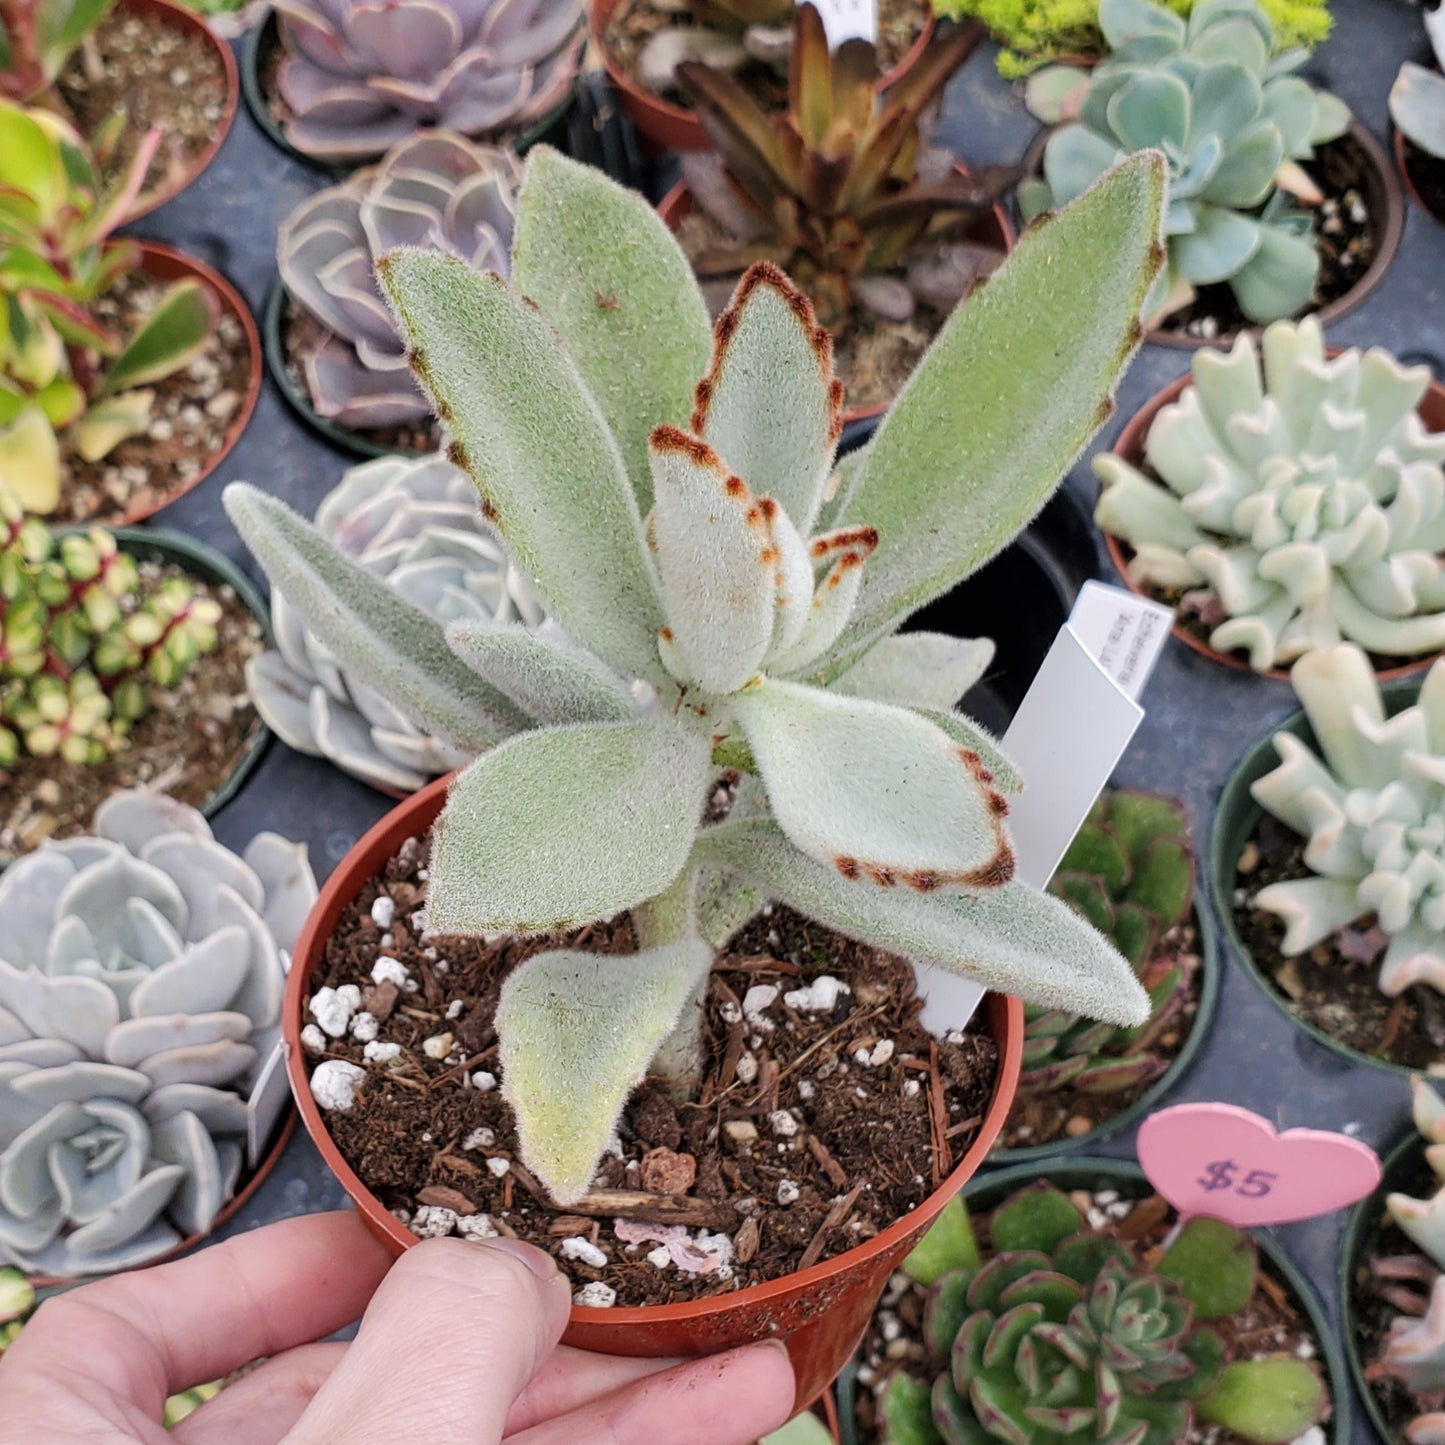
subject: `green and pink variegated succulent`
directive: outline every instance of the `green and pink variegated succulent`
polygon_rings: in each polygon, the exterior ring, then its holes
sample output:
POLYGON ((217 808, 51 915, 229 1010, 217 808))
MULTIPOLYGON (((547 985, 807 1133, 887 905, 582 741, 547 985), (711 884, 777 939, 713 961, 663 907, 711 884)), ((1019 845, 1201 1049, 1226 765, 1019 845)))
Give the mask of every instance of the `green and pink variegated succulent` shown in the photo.
POLYGON ((496 1016, 504 1090, 517 1115, 524 1161, 563 1204, 585 1193, 629 1092, 649 1070, 687 1088, 699 1065, 701 1005, 716 942, 771 896, 846 934, 1041 1001, 1136 1026, 1148 1004, 1124 958, 1064 903, 1016 881, 1004 814, 1021 780, 990 738, 951 706, 977 646, 936 635, 894 636, 908 614, 956 584, 1017 535, 1108 411, 1108 396, 1139 337, 1138 312, 1157 265, 1163 182, 1158 157, 1134 158, 1025 240, 1015 257, 951 320, 867 448, 834 468, 842 405, 828 338, 804 296, 768 264, 749 271, 714 331, 683 252, 643 199, 545 149, 531 157, 518 209, 511 284, 448 257, 405 249, 382 258, 380 274, 419 374, 493 523, 566 638, 481 621, 445 627, 345 557, 276 500, 248 486, 227 491, 229 513, 290 603, 342 666, 357 668, 417 723, 483 755, 457 779, 434 836, 428 910, 435 931, 540 934, 631 911, 640 950, 618 959, 562 949, 536 954, 507 979, 496 1016), (742 776, 727 819, 703 821, 720 778, 742 776))

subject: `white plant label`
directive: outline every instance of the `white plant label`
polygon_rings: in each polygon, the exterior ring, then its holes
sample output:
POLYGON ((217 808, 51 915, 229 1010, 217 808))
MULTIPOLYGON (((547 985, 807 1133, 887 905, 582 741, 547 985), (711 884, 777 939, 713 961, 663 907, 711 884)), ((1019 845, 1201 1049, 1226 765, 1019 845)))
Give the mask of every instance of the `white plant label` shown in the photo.
MULTIPOLYGON (((1168 631, 1169 612, 1122 590, 1087 582, 1001 742, 1028 783, 1023 792, 1010 797, 1009 828, 1017 861, 1016 879, 1038 887, 1046 885, 1136 731, 1145 711, 1135 700, 1156 663, 1168 631)), ((936 1036, 965 1027, 985 992, 974 982, 923 964, 915 964, 924 1005, 920 1020, 936 1036)))
POLYGON ((836 49, 849 39, 860 38, 875 44, 877 39, 877 0, 812 0, 820 14, 830 48, 836 49))
POLYGON ((249 1167, 253 1169, 259 1165, 263 1152, 290 1094, 286 1068, 284 1041, 278 1039, 258 1074, 247 1103, 247 1154, 249 1167))

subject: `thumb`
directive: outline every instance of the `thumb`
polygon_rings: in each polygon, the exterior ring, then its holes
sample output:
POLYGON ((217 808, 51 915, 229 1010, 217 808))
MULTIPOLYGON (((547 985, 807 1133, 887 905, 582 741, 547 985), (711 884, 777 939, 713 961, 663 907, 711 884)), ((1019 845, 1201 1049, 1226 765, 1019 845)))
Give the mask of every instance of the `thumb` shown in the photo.
POLYGON ((433 1239, 414 1246, 394 1264, 366 1310, 356 1340, 286 1439, 286 1445, 392 1445, 401 1440, 436 1440, 452 1445, 497 1445, 512 1402, 553 1351, 567 1322, 571 1290, 547 1253, 514 1239, 479 1240, 433 1239))

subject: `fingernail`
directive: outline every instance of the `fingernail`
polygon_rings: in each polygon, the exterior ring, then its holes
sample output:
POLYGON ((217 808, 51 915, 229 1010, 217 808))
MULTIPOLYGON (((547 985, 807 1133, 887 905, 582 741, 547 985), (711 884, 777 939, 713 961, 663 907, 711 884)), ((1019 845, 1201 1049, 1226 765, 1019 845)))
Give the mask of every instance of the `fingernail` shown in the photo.
POLYGON ((524 1264, 538 1279, 549 1280, 559 1275, 554 1258, 544 1251, 519 1239, 507 1237, 498 1237, 476 1241, 483 1247, 509 1254, 524 1264))

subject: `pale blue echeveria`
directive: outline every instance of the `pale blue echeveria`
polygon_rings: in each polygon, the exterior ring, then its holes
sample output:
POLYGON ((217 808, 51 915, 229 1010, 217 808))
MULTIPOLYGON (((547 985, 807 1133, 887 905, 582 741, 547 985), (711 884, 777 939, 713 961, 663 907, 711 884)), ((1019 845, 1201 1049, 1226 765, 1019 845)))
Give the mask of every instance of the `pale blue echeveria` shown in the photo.
POLYGON ((248 1113, 242 1091, 258 1059, 278 1036, 284 962, 317 891, 304 849, 270 833, 259 834, 240 858, 219 845, 199 812, 161 795, 137 791, 114 794, 95 812, 95 834, 44 845, 0 876, 0 915, 8 921, 0 949, 0 1259, 32 1272, 69 1276, 136 1266, 207 1229, 236 1186, 248 1113))
MULTIPOLYGON (((384 457, 350 468, 317 509, 314 522, 319 531, 412 604, 445 624, 474 622, 535 627, 545 620, 541 606, 479 513, 470 481, 441 454, 418 458, 384 457)), ((374 786, 402 792, 416 791, 433 777, 465 765, 473 756, 416 726, 363 676, 342 666, 306 625, 278 587, 271 594, 271 623, 277 646, 247 663, 247 685, 263 719, 288 745, 308 755, 321 756, 374 786)))
POLYGON ((482 713, 499 692, 533 719, 459 776, 434 834, 427 911, 435 930, 541 932, 631 911, 640 949, 623 964, 562 950, 536 954, 507 979, 498 1012, 503 1088, 517 1116, 523 1160, 562 1204, 584 1193, 630 1089, 649 1067, 684 1087, 699 1062, 699 1006, 713 954, 698 932, 697 901, 703 874, 788 898, 841 932, 1041 1000, 1134 1025, 1149 1005, 1124 959, 1064 905, 1014 881, 1004 793, 1020 782, 992 739, 950 706, 978 653, 975 643, 895 637, 904 618, 982 565, 1026 525, 1107 413, 1109 395, 1140 336, 1139 308, 1157 267, 1164 169, 1156 156, 1131 158, 1065 212, 1026 235, 1015 254, 950 320, 861 458, 834 472, 842 404, 827 337, 808 302, 774 266, 753 267, 712 332, 684 253, 645 202, 596 173, 542 149, 532 154, 519 206, 511 286, 449 258, 403 249, 383 259, 381 274, 418 372, 494 525, 568 639, 566 644, 473 622, 448 628, 402 600, 269 496, 251 487, 227 489, 228 512, 273 579, 341 664, 365 670, 415 722, 468 747, 491 743, 482 713), (762 803, 705 826, 703 806, 733 769, 744 769, 762 803), (768 832, 755 843, 739 832, 761 818, 768 832), (751 877, 765 848, 779 867, 751 877))
POLYGON ((1123 155, 1149 145, 1160 148, 1169 160, 1168 261, 1147 306, 1154 323, 1192 302, 1197 287, 1227 282, 1244 316, 1261 324, 1294 314, 1311 299, 1319 267, 1312 217, 1295 202, 1317 206, 1324 196, 1298 164, 1347 129, 1351 113, 1336 97, 1313 89, 1295 73, 1309 56, 1304 49, 1275 54, 1272 25, 1257 0, 1201 0, 1186 19, 1149 0, 1101 0, 1098 17, 1110 53, 1088 74, 1062 66, 1042 71, 1030 80, 1030 104, 1043 119, 1068 121, 1050 137, 1044 151, 1043 179, 1019 187, 1026 216, 1071 201, 1123 155))
POLYGON ((1282 764, 1252 784, 1251 793, 1266 810, 1306 840, 1304 861, 1313 876, 1268 884, 1255 897, 1255 906, 1277 915, 1287 926, 1280 950, 1289 957, 1310 949, 1349 925, 1373 917, 1388 940, 1380 963, 1379 988, 1391 997, 1418 983, 1445 993, 1445 661, 1437 661, 1423 680, 1417 702, 1388 717, 1369 659, 1357 646, 1343 644, 1307 654, 1293 667, 1290 678, 1315 736, 1315 750, 1285 731, 1273 739, 1282 764))
POLYGON ((1208 640, 1218 651, 1244 650, 1258 672, 1287 664, 1311 650, 1349 640, 1376 654, 1404 658, 1445 648, 1445 470, 1445 433, 1429 432, 1416 409, 1431 383, 1427 366, 1404 366, 1384 350, 1351 348, 1329 359, 1316 320, 1269 326, 1259 342, 1242 335, 1227 355, 1203 350, 1194 359, 1192 382, 1150 425, 1144 451, 1153 479, 1117 455, 1099 455, 1093 468, 1104 484, 1094 519, 1134 549, 1127 570, 1132 581, 1169 590, 1199 589, 1191 599, 1216 618, 1208 640))

